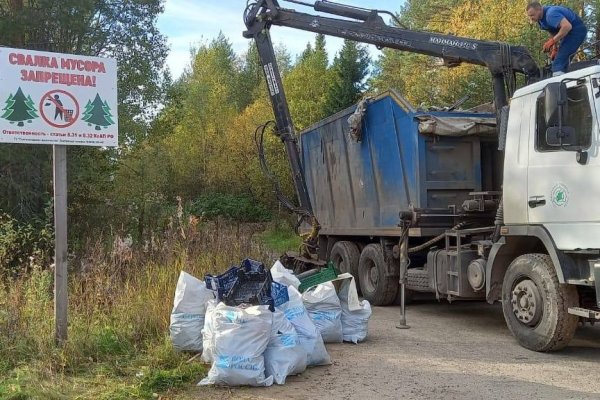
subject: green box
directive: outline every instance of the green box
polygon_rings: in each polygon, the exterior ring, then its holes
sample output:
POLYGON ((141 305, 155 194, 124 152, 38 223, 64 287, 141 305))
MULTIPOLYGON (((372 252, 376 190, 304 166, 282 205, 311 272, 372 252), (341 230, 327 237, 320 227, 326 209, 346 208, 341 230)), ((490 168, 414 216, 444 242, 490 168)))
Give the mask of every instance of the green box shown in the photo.
POLYGON ((337 278, 338 276, 338 272, 334 266, 333 262, 329 261, 326 267, 322 268, 317 274, 312 275, 300 280, 301 283, 298 289, 302 293, 307 289, 311 287, 315 286, 321 283, 327 282, 337 278))

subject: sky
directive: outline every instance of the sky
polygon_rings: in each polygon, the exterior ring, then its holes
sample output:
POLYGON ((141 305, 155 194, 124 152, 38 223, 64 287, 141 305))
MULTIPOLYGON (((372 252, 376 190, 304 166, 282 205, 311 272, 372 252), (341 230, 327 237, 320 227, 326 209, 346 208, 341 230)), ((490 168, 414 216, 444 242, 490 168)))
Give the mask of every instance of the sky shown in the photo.
MULTIPOLYGON (((204 43, 208 43, 222 31, 232 44, 234 51, 239 54, 243 54, 247 50, 249 41, 241 36, 245 28, 242 17, 247 0, 165 0, 165 12, 158 18, 158 26, 162 34, 166 35, 170 48, 170 52, 167 63, 174 78, 178 78, 190 61, 190 48, 204 43)), ((314 43, 315 34, 299 30, 275 26, 271 30, 271 36, 275 45, 284 44, 293 59, 304 50, 309 41, 314 43)), ((336 0, 336 2, 360 7, 380 9, 396 12, 400 10, 403 0, 336 0)), ((331 60, 341 48, 343 40, 335 37, 326 37, 327 50, 331 60)), ((280 0, 280 7, 291 8, 301 12, 315 13, 311 8, 280 0)), ((378 58, 379 52, 374 46, 368 45, 369 50, 373 59, 378 58)), ((384 20, 388 21, 389 17, 383 15, 384 20)), ((312 4, 314 0, 303 0, 312 4)))

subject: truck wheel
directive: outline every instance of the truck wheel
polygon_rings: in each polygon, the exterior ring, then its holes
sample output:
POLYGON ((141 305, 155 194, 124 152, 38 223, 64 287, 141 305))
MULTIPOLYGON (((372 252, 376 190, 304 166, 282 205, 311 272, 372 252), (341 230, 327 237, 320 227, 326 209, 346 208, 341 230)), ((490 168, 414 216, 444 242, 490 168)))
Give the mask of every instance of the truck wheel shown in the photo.
POLYGON ((331 252, 330 259, 341 273, 350 273, 358 280, 358 267, 360 255, 358 248, 354 243, 347 241, 338 241, 333 245, 331 252))
POLYGON ((573 337, 578 324, 578 317, 568 313, 568 307, 577 307, 579 302, 577 290, 574 286, 559 283, 556 272, 550 257, 544 254, 526 254, 515 259, 510 265, 504 278, 502 290, 502 301, 503 313, 508 327, 521 346, 531 350, 543 352, 559 350, 565 347, 573 337))
POLYGON ((364 298, 368 300, 371 304, 376 306, 387 305, 391 303, 395 300, 398 289, 398 276, 386 276, 386 266, 383 251, 381 245, 377 244, 368 244, 362 251, 359 262, 359 272, 358 272, 361 291, 364 298))

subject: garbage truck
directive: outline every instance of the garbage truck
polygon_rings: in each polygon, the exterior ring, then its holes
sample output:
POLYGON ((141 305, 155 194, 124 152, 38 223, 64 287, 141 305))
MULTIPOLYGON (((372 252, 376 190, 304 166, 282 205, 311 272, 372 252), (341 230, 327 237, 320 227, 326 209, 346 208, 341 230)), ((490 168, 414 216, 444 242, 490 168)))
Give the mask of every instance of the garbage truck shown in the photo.
MULTIPOLYGON (((424 292, 449 301, 469 299, 501 303, 506 324, 521 346, 536 351, 554 351, 565 347, 574 335, 579 322, 600 320, 600 184, 595 179, 600 172, 600 66, 596 60, 572 64, 567 74, 552 78, 547 68, 540 68, 524 47, 388 26, 378 11, 321 1, 308 4, 319 13, 313 14, 280 7, 278 0, 256 0, 246 7, 244 36, 255 41, 264 71, 275 118, 274 130, 285 146, 298 198, 298 205, 277 192, 281 201, 300 216, 299 221, 309 228, 304 235, 304 250, 286 261, 298 271, 331 260, 343 272, 351 272, 357 279, 363 296, 375 305, 386 305, 409 292, 424 292), (377 46, 430 55, 443 59, 448 66, 469 63, 485 66, 492 74, 494 107, 490 112, 452 110, 418 110, 394 90, 365 100, 298 133, 294 129, 269 33, 272 26, 283 26, 340 37, 377 46), (525 85, 517 89, 517 73, 524 76, 525 85)), ((261 164, 268 171, 266 160, 261 156, 261 164)), ((262 148, 261 134, 256 143, 262 148)))

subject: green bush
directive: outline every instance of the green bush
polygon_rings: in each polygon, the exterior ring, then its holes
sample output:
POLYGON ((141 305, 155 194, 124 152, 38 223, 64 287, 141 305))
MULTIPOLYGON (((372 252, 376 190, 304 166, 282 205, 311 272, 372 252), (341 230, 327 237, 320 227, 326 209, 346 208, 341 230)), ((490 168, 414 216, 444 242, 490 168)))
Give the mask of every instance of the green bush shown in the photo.
POLYGON ((250 196, 246 195, 237 195, 213 193, 202 196, 191 203, 189 209, 189 213, 210 218, 221 217, 235 221, 242 222, 265 222, 271 220, 272 216, 270 211, 250 196))
POLYGON ((36 264, 48 265, 53 252, 53 239, 54 235, 51 226, 42 221, 34 221, 30 223, 23 223, 18 221, 9 215, 4 213, 0 213, 0 276, 4 276, 9 275, 14 276, 26 270, 29 265, 36 264))

